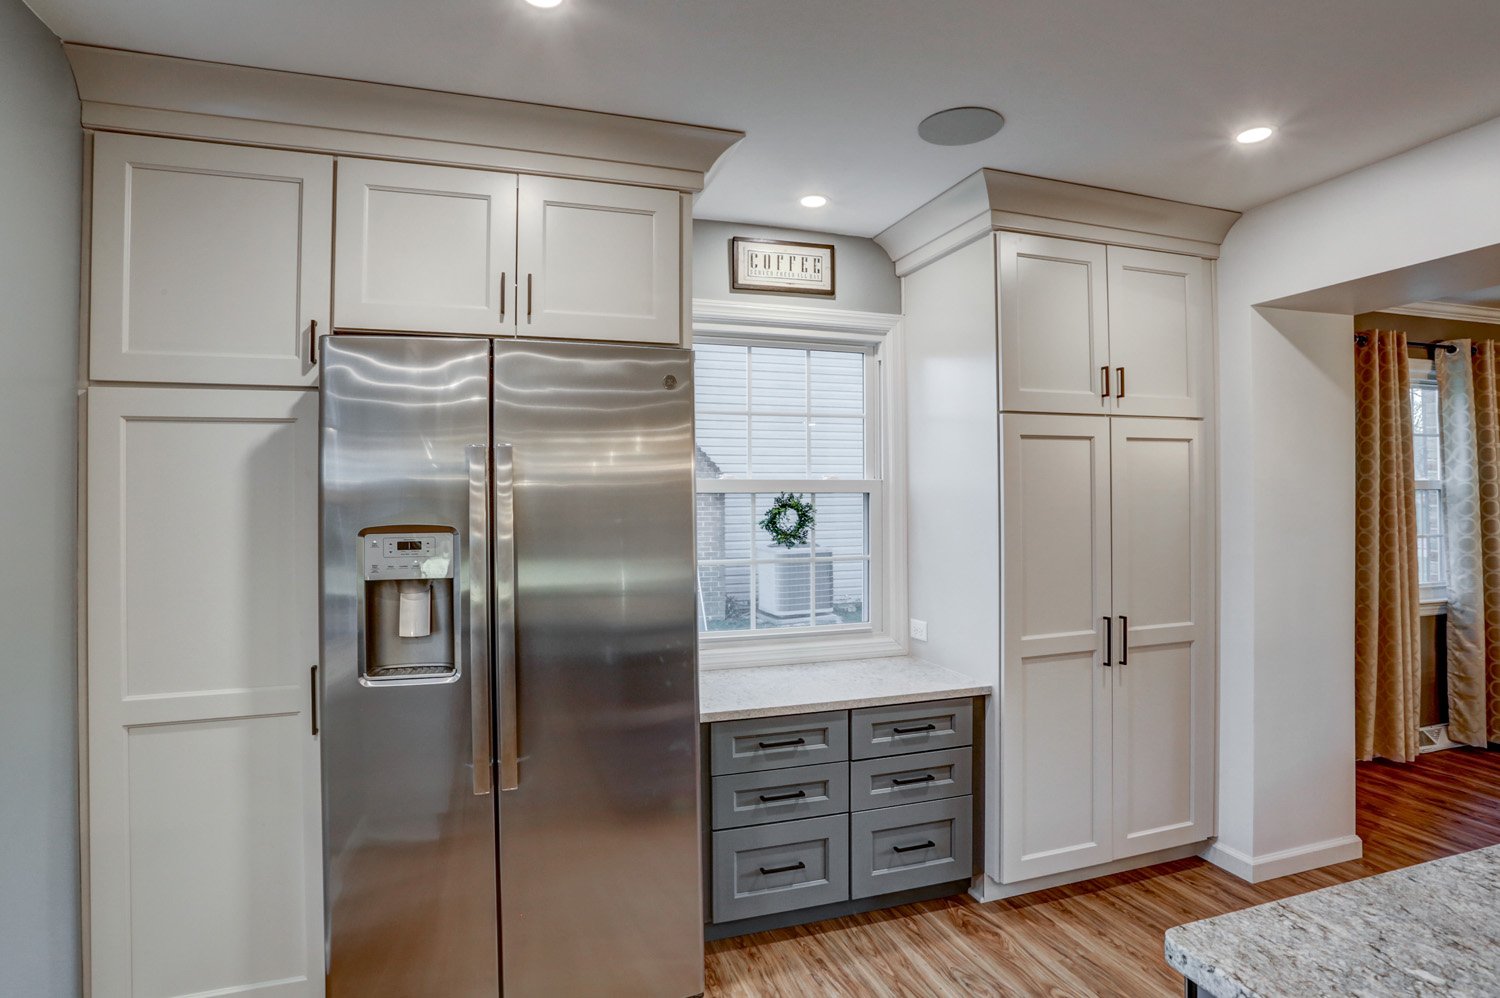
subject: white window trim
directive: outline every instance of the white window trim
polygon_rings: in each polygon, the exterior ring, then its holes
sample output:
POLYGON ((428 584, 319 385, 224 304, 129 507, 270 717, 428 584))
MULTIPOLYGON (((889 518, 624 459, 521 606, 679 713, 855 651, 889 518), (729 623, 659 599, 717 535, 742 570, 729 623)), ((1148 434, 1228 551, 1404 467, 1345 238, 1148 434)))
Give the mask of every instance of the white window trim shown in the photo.
MULTIPOLYGON (((857 347, 875 356, 879 413, 877 454, 881 475, 880 514, 876 514, 876 496, 872 493, 870 552, 872 623, 824 630, 809 634, 699 635, 699 665, 703 670, 906 655, 909 647, 906 635, 907 597, 905 442, 903 352, 900 315, 764 303, 693 299, 694 336, 707 341, 797 345, 857 347)), ((863 491, 864 481, 829 480, 827 492, 857 485, 863 491)), ((766 481, 767 490, 774 490, 775 481, 766 481)))
MULTIPOLYGON (((1422 616, 1440 615, 1446 613, 1446 606, 1448 595, 1446 583, 1442 584, 1421 586, 1419 592, 1419 611, 1422 616)), ((1409 359, 1408 364, 1408 382, 1436 380, 1435 364, 1432 359, 1409 359)), ((1419 490, 1443 490, 1442 482, 1423 479, 1415 479, 1415 488, 1419 490)), ((1445 546, 1448 540, 1445 536, 1444 540, 1445 546)))

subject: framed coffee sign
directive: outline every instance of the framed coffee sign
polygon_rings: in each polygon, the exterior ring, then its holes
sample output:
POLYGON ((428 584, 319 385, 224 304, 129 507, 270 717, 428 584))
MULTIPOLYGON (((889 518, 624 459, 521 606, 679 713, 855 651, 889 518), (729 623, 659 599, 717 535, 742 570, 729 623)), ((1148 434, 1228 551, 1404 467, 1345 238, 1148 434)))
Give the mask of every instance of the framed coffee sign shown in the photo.
POLYGON ((828 296, 835 295, 835 266, 833 245, 755 239, 746 237, 735 237, 731 241, 732 288, 736 290, 828 296))

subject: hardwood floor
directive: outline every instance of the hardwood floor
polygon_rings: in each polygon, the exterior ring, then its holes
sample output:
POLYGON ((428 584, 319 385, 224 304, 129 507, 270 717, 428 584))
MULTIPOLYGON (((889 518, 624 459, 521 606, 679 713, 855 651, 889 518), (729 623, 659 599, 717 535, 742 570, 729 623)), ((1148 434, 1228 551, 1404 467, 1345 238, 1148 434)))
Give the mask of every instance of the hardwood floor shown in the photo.
POLYGON ((1171 926, 1500 842, 1500 753, 1458 749, 1426 755, 1410 766, 1375 763, 1358 765, 1357 829, 1364 842, 1364 857, 1356 861, 1251 886, 1200 859, 1188 859, 986 905, 964 896, 708 943, 706 998, 861 996, 941 998, 952 996, 1164 996, 1181 994, 1181 981, 1162 958, 1162 934, 1171 926))

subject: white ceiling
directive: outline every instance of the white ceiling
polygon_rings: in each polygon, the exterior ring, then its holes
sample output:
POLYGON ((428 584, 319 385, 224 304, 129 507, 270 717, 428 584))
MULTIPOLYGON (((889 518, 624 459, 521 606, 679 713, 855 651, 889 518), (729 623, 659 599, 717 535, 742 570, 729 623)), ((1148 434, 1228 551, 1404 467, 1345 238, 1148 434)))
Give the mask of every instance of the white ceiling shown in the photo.
POLYGON ((1228 208, 1245 209, 1500 114, 1500 4, 1492 0, 953 0, 570 0, 544 11, 506 0, 27 0, 63 39, 169 54, 518 99, 744 129, 749 137, 729 153, 697 207, 698 216, 871 235, 982 165, 1228 208), (926 113, 961 103, 994 106, 1009 119, 999 135, 974 146, 942 149, 919 141, 914 128, 926 113), (1229 136, 1261 121, 1280 126, 1278 137, 1259 147, 1238 147, 1229 136), (831 203, 820 211, 801 208, 796 199, 808 191, 826 194, 831 203))
POLYGON ((1500 309, 1500 286, 1495 286, 1440 299, 1441 301, 1496 309, 1500 309))

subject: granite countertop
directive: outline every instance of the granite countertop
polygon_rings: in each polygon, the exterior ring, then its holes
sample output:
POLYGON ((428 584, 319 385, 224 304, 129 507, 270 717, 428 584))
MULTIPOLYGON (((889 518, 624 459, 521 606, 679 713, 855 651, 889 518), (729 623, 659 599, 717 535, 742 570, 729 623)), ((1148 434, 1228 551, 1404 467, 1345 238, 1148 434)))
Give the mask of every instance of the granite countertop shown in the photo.
POLYGON ((1165 950, 1168 963, 1215 998, 1269 998, 1312 995, 1405 996, 1500 996, 1500 846, 1492 846, 1173 928, 1166 933, 1165 950))
POLYGON ((991 694, 993 687, 976 682, 973 678, 913 657, 890 658, 708 670, 700 672, 700 717, 705 722, 812 712, 991 694))

